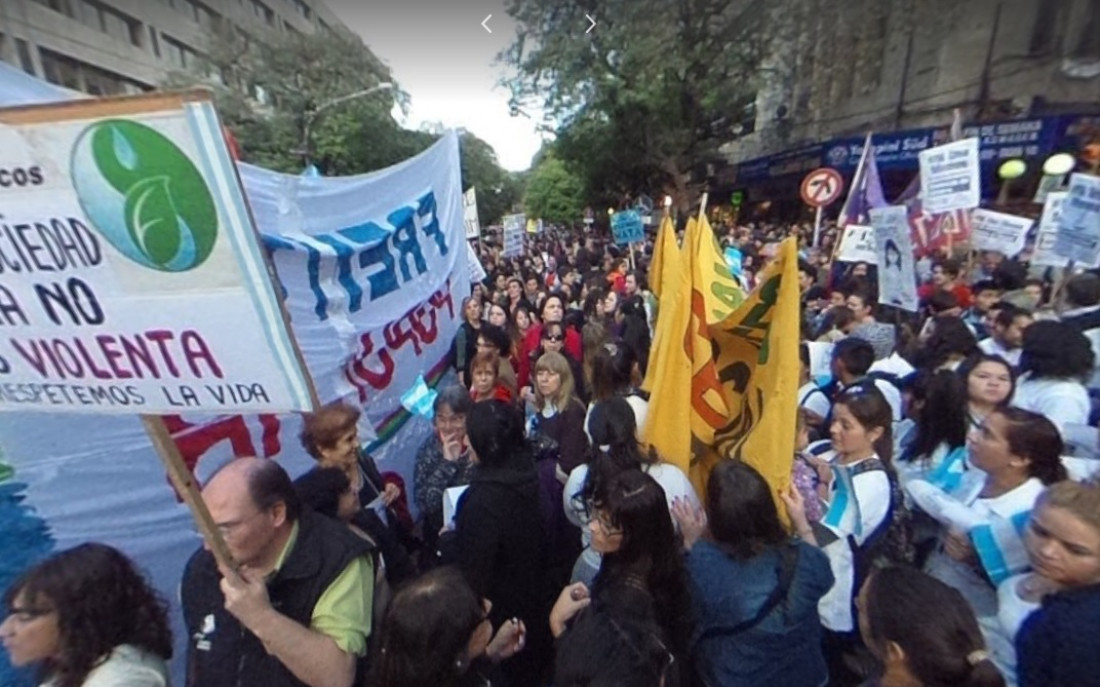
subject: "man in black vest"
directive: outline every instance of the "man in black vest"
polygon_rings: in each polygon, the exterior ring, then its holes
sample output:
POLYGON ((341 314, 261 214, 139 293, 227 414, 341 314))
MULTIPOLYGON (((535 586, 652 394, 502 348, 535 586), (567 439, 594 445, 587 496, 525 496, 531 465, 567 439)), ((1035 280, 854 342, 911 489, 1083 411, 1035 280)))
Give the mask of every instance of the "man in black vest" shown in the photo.
POLYGON ((186 566, 181 587, 181 597, 189 641, 187 685, 194 687, 229 687, 333 686, 348 687, 355 681, 358 659, 365 655, 370 628, 373 576, 368 542, 354 535, 345 525, 308 511, 302 512, 289 476, 276 462, 257 458, 240 458, 225 465, 207 483, 201 494, 239 569, 236 573, 219 567, 205 546, 193 555, 186 566))

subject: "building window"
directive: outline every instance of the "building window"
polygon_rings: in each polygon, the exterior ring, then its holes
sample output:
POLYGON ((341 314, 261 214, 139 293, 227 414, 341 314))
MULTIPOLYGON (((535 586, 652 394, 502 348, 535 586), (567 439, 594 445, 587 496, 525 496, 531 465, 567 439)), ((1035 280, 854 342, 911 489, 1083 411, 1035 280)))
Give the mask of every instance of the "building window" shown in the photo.
POLYGON ((72 18, 76 18, 73 7, 70 0, 33 0, 37 3, 72 18))
POLYGON ((16 38, 15 41, 21 68, 28 74, 35 75, 35 69, 29 45, 25 40, 16 38))
POLYGON ((156 31, 153 26, 149 26, 148 30, 150 38, 150 42, 155 56, 161 59, 162 55, 156 31))
POLYGON ((51 83, 75 90, 82 90, 82 85, 80 75, 79 63, 73 59, 41 48, 40 55, 45 79, 51 83))

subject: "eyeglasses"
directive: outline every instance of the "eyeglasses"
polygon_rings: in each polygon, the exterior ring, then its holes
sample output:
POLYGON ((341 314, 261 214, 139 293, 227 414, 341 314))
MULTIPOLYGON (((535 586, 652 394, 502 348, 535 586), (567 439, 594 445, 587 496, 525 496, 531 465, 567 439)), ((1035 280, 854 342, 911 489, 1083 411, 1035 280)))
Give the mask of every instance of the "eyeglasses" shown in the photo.
POLYGON ((555 342, 561 342, 564 340, 564 336, 560 335, 545 335, 543 338, 544 341, 555 342))
POLYGON ((438 424, 443 425, 450 425, 452 426, 461 424, 465 422, 465 416, 461 414, 451 414, 447 415, 441 414, 436 414, 435 418, 438 424))

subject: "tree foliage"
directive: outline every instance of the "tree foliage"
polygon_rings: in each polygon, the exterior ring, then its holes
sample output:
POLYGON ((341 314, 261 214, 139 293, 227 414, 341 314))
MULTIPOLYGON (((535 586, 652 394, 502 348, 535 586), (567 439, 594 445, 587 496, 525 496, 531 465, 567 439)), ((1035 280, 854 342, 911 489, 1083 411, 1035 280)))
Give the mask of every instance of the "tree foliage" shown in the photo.
MULTIPOLYGON (((229 29, 217 31, 207 47, 207 57, 192 73, 173 73, 165 85, 178 87, 202 82, 212 87, 220 116, 237 139, 244 160, 274 170, 292 173, 301 172, 306 165, 305 132, 312 115, 308 146, 309 158, 326 175, 354 175, 387 167, 422 152, 439 138, 435 133, 402 128, 391 114, 395 103, 407 107, 408 97, 397 86, 327 107, 333 100, 394 80, 388 69, 358 38, 341 33, 323 34, 267 33, 251 37, 229 29)), ((521 192, 515 179, 500 167, 492 147, 471 134, 463 132, 460 145, 464 187, 477 186, 483 222, 495 221, 519 200, 521 192)))
POLYGON ((525 211, 528 217, 539 218, 559 223, 570 224, 580 220, 584 205, 584 190, 579 179, 567 169, 561 161, 551 154, 542 157, 539 163, 532 171, 528 182, 524 199, 525 211))
POLYGON ((557 128, 559 158, 580 175, 591 200, 664 189, 684 205, 703 176, 697 170, 721 157, 718 149, 751 126, 751 115, 745 116, 746 107, 754 101, 768 42, 781 39, 764 0, 543 0, 509 0, 508 11, 518 24, 518 36, 500 58, 515 70, 508 82, 518 102, 537 100, 557 128), (597 18, 597 27, 586 36, 587 13, 597 18))

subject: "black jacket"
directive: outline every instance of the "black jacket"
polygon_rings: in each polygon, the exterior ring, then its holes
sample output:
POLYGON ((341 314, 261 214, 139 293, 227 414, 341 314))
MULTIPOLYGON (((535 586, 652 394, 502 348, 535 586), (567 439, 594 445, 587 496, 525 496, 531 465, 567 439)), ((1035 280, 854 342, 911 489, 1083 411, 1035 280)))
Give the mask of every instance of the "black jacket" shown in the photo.
POLYGON ((548 620, 552 592, 547 579, 544 523, 540 508, 539 482, 533 463, 526 455, 510 469, 495 469, 479 466, 470 485, 458 502, 455 528, 457 561, 476 592, 492 602, 491 620, 495 628, 512 617, 523 619, 528 633, 527 648, 502 666, 515 685, 539 684, 538 677, 549 663, 551 648, 548 620))
MULTIPOLYGON (((212 553, 200 548, 192 556, 186 565, 181 586, 181 598, 188 639, 187 682, 188 687, 300 687, 305 685, 274 657, 269 655, 258 638, 242 626, 224 607, 224 597, 220 588, 221 577, 212 553)), ((366 555, 370 547, 366 541, 352 533, 345 525, 305 510, 300 517, 297 538, 282 567, 267 586, 272 605, 279 612, 304 626, 309 627, 314 607, 324 592, 354 558, 366 555)))

